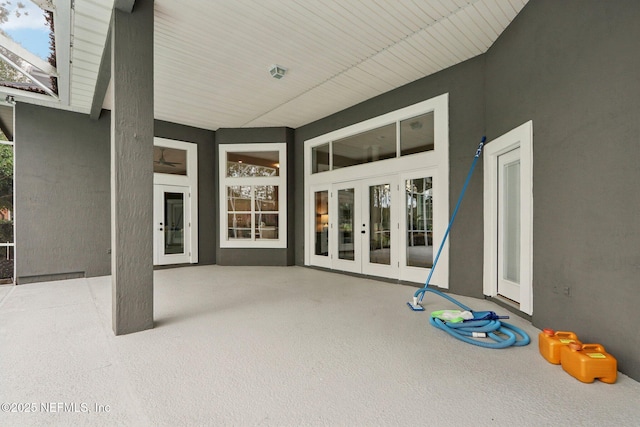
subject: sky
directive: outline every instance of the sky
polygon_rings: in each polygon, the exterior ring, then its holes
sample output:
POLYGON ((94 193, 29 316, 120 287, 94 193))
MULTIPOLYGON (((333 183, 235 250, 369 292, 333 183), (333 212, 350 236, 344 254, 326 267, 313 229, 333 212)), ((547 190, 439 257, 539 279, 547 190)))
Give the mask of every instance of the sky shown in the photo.
POLYGON ((17 18, 13 12, 17 9, 16 5, 18 1, 13 0, 5 6, 11 13, 8 21, 0 26, 6 33, 25 48, 43 59, 47 58, 49 54, 49 29, 44 17, 44 12, 37 6, 28 0, 20 0, 26 7, 18 10, 23 14, 17 18))

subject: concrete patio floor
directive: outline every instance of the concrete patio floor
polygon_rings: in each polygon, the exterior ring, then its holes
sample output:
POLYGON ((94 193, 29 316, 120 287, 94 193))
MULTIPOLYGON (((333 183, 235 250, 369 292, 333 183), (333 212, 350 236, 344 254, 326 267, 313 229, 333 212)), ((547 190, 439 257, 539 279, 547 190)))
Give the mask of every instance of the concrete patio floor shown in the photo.
MULTIPOLYGON (((428 311, 455 307, 450 302, 428 293, 425 299, 426 312, 411 312, 405 305, 416 288, 299 267, 240 267, 200 266, 155 271, 155 329, 124 336, 114 337, 111 327, 111 278, 103 277, 0 287, 0 401, 3 405, 0 425, 15 426, 48 425, 124 426, 267 425, 277 426, 470 425, 523 426, 579 425, 584 426, 637 426, 640 422, 640 384, 620 373, 616 384, 582 384, 538 355, 537 330, 525 320, 514 316, 507 321, 526 330, 533 337, 530 346, 491 350, 463 343, 428 325, 428 311)), ((462 297, 458 299, 476 310, 488 309, 506 315, 505 310, 488 301, 462 297)))

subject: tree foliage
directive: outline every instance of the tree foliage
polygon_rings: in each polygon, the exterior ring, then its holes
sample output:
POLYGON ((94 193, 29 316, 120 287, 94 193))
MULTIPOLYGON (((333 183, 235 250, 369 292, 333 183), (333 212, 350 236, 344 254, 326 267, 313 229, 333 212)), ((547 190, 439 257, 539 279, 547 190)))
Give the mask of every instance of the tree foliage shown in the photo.
MULTIPOLYGON (((13 146, 5 144, 0 144, 0 209, 5 208, 9 210, 13 210, 13 146)), ((6 140, 6 137, 2 134, 2 140, 6 140)))
POLYGON ((0 24, 4 24, 9 20, 12 15, 19 19, 22 16, 28 16, 28 11, 25 11, 25 4, 19 1, 14 4, 8 0, 0 2, 0 24))

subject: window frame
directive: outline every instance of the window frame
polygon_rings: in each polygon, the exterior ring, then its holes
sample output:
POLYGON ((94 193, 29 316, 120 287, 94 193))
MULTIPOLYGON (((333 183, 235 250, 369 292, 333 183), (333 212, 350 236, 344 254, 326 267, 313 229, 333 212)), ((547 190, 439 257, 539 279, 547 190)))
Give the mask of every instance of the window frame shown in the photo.
MULTIPOLYGON (((341 270, 330 262, 312 254, 314 238, 312 217, 315 207, 313 203, 312 191, 325 188, 331 188, 336 183, 368 179, 385 175, 396 175, 401 182, 407 178, 429 176, 433 178, 434 203, 432 240, 439 243, 444 235, 449 219, 449 93, 444 93, 427 100, 326 133, 304 141, 304 183, 305 265, 310 265, 341 270), (432 150, 404 155, 398 155, 393 158, 342 168, 313 173, 313 148, 335 140, 357 134, 392 123, 396 123, 433 111, 434 137, 434 146, 432 150)), ((445 241, 439 261, 439 265, 432 277, 432 282, 443 288, 449 288, 449 242, 445 241)), ((396 279, 419 283, 423 282, 425 277, 425 268, 406 266, 406 253, 403 249, 399 254, 400 264, 396 279)), ((406 231, 406 215, 400 211, 398 228, 406 231)), ((399 247, 406 247, 406 234, 402 232, 399 247)), ((329 144, 329 157, 332 161, 332 144, 329 144)), ((396 153, 400 152, 400 141, 398 137, 396 153)), ((395 132, 401 132, 398 124, 395 132)))
POLYGON ((282 142, 274 143, 255 143, 219 144, 219 204, 220 226, 219 240, 220 248, 287 248, 287 144, 282 142), (258 152, 278 152, 279 162, 279 176, 235 177, 227 177, 227 153, 258 152), (272 239, 255 239, 255 203, 253 203, 255 186, 278 186, 278 238, 272 239), (252 186, 251 221, 252 238, 229 239, 228 234, 229 228, 227 190, 231 186, 252 186))

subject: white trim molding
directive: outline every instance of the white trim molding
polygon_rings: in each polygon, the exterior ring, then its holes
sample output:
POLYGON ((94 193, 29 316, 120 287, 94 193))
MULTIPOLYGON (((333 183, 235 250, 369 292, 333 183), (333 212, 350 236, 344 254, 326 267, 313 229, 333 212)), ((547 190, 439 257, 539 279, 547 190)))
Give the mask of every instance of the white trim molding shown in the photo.
MULTIPOLYGON (((187 175, 178 175, 162 173, 154 173, 154 185, 175 186, 188 188, 189 198, 189 218, 185 221, 190 224, 190 247, 188 263, 198 263, 198 226, 199 222, 198 217, 198 170, 197 165, 198 161, 197 144, 189 142, 154 137, 154 146, 158 146, 186 151, 186 161, 187 175)), ((154 253, 154 263, 158 264, 160 253, 154 253)), ((154 231, 154 248, 157 248, 156 234, 154 231)), ((154 210, 156 201, 154 199, 154 210)))

